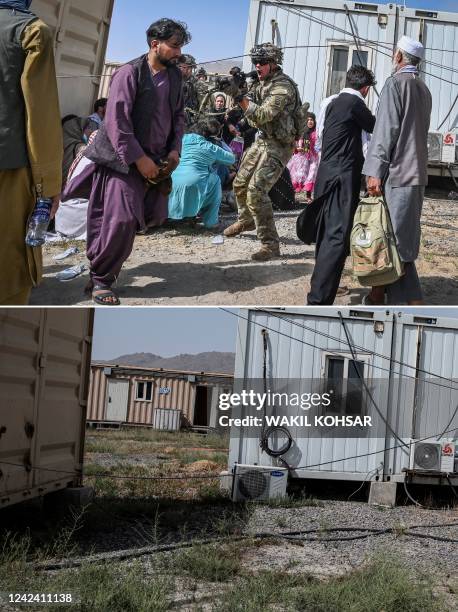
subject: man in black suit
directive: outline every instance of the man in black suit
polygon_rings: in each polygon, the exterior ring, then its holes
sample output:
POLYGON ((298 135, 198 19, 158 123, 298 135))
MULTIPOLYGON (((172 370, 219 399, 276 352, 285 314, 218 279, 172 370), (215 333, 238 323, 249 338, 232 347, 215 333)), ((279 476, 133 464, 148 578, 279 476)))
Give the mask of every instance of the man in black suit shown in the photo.
POLYGON ((364 102, 372 85, 376 85, 374 74, 363 66, 354 66, 347 72, 346 87, 331 101, 326 110, 321 148, 322 156, 315 187, 315 198, 324 197, 325 201, 318 227, 316 246, 316 262, 311 281, 311 289, 307 299, 309 305, 333 305, 346 259, 349 253, 349 245, 354 216, 358 205, 364 160, 363 147, 363 132, 372 133, 376 120, 364 102))

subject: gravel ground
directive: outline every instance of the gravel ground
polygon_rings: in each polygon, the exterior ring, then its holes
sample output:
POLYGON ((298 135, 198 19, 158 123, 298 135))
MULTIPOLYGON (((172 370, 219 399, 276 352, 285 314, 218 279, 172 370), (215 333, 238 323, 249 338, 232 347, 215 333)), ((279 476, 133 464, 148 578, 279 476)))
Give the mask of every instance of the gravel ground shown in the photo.
MULTIPOLYGON (((119 276, 117 290, 124 305, 303 305, 305 301, 314 264, 313 247, 306 247, 297 239, 295 229, 298 212, 276 212, 276 222, 281 241, 282 257, 266 263, 251 263, 250 256, 258 247, 254 231, 233 239, 227 239, 220 247, 213 244, 214 235, 209 232, 184 226, 179 229, 167 227, 152 231, 149 235, 137 237, 132 254, 119 276)), ((458 286, 456 232, 458 228, 457 201, 437 198, 437 193, 432 193, 424 202, 422 247, 418 265, 427 304, 436 305, 458 305, 458 286)), ((44 250, 45 279, 42 285, 33 291, 31 304, 36 305, 91 305, 83 291, 88 279, 87 273, 73 281, 62 283, 55 278, 57 272, 79 263, 87 264, 83 243, 79 243, 81 253, 62 262, 55 262, 52 257, 66 249, 68 245, 47 245, 44 250)), ((367 291, 354 282, 347 268, 342 283, 351 289, 350 294, 337 301, 342 304, 360 304, 363 296, 367 291)), ((224 214, 222 221, 227 226, 235 220, 235 214, 224 214)))
POLYGON ((276 533, 320 528, 323 541, 329 537, 348 537, 353 534, 346 532, 326 534, 326 528, 347 527, 361 527, 381 529, 390 527, 399 531, 397 535, 385 535, 358 540, 337 542, 307 541, 303 545, 287 543, 263 548, 264 555, 249 555, 244 561, 249 564, 255 564, 258 569, 286 569, 294 559, 294 571, 309 571, 319 577, 344 573, 350 569, 358 566, 377 549, 387 550, 398 554, 424 570, 431 572, 432 568, 438 571, 458 575, 458 544, 447 543, 429 539, 421 539, 402 534, 403 528, 415 525, 425 525, 412 531, 458 540, 458 510, 428 510, 410 506, 391 509, 378 509, 365 503, 334 501, 325 501, 321 507, 308 506, 297 508, 270 508, 266 506, 257 506, 247 526, 247 532, 270 531, 276 533), (445 523, 456 523, 455 527, 427 527, 445 523))

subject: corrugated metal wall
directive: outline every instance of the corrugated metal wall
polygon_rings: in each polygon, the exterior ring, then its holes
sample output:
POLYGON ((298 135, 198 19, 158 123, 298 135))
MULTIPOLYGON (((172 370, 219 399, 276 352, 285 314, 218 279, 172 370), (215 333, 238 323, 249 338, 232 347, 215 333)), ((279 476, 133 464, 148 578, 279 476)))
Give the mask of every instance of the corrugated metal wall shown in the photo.
MULTIPOLYGON (((295 47, 285 50, 284 71, 298 83, 303 99, 309 101, 313 111, 318 111, 321 101, 327 96, 327 70, 330 59, 327 48, 332 41, 353 43, 350 26, 343 4, 348 5, 357 35, 381 45, 377 54, 375 45, 372 55, 371 69, 375 72, 379 91, 391 73, 391 54, 398 39, 404 34, 417 38, 422 34, 426 49, 426 60, 454 68, 455 72, 425 63, 424 69, 436 76, 424 75, 425 81, 432 93, 433 101, 431 131, 435 130, 446 116, 458 91, 458 17, 456 13, 437 12, 437 18, 418 17, 415 9, 404 9, 393 4, 372 4, 378 8, 374 11, 354 7, 369 4, 331 0, 305 0, 292 3, 286 1, 282 3, 252 0, 244 52, 248 54, 253 44, 272 41, 272 19, 276 20, 278 25, 276 42, 283 47, 295 47), (387 15, 387 26, 379 24, 379 15, 387 15), (326 25, 310 20, 307 16, 323 21, 326 25), (300 48, 301 45, 310 45, 315 48, 300 48), (442 77, 444 81, 434 77, 442 77)), ((458 109, 455 108, 448 121, 441 130, 443 132, 458 127, 458 109)), ((372 93, 367 104, 375 111, 378 98, 372 93)), ((244 59, 244 70, 251 70, 251 63, 248 57, 244 59)))
POLYGON ((16 465, 0 464, 0 507, 12 503, 67 486, 68 482, 76 481, 81 472, 88 387, 91 336, 93 313, 88 309, 72 310, 71 317, 65 309, 1 309, 0 317, 0 459, 16 465))
POLYGON ((114 0, 34 0, 32 10, 50 26, 55 35, 55 55, 62 115, 75 114, 82 116, 90 114, 100 86, 100 77, 103 69, 114 0))
MULTIPOLYGON (((345 34, 335 29, 350 31, 350 26, 342 2, 318 2, 314 1, 277 4, 252 0, 249 25, 246 40, 245 53, 249 53, 252 46, 259 42, 272 42, 272 19, 276 20, 278 24, 276 43, 283 47, 295 47, 285 50, 284 71, 296 81, 303 99, 310 102, 312 111, 318 112, 321 103, 327 94, 327 78, 328 46, 331 41, 353 43, 352 34, 345 34), (330 25, 322 25, 307 18, 308 15, 325 22, 330 25), (311 48, 299 48, 306 45, 311 48)), ((357 33, 361 37, 390 45, 394 37, 396 13, 394 8, 384 4, 379 11, 389 16, 388 26, 382 28, 378 23, 378 12, 373 13, 358 11, 353 13, 357 33)), ((378 82, 382 84, 390 72, 391 58, 374 52, 370 68, 375 72, 378 82)), ((372 93, 368 104, 375 109, 377 101, 372 93)), ((251 70, 251 61, 245 57, 244 66, 245 70, 251 70)), ((354 7, 355 2, 347 2, 350 9, 354 7)))
MULTIPOLYGON (((154 421, 154 409, 180 409, 184 418, 190 425, 193 421, 195 400, 195 386, 187 380, 158 375, 117 373, 112 376, 117 379, 125 379, 130 381, 127 417, 127 422, 134 424, 147 424, 152 425, 154 421), (137 400, 135 396, 136 390, 136 381, 153 381, 153 392, 152 401, 137 400), (162 388, 170 388, 170 393, 162 394, 158 391, 162 388)), ((92 370, 88 419, 92 421, 106 421, 107 389, 107 377, 104 373, 104 369, 93 365, 92 370)))
MULTIPOLYGON (((458 14, 437 12, 438 18, 417 17, 415 9, 408 9, 400 11, 400 33, 416 38, 421 38, 426 49, 423 69, 431 75, 425 74, 423 78, 433 94, 433 101, 431 131, 436 130, 446 116, 458 92, 458 14), (455 68, 455 72, 429 64, 430 61, 446 66, 455 68), (441 77, 443 81, 435 77, 441 77), (449 22, 454 19, 454 23, 449 22)), ((458 127, 458 109, 456 105, 454 110, 447 121, 440 130, 444 132, 458 127)))
POLYGON ((98 96, 100 98, 108 98, 112 78, 114 74, 122 65, 122 63, 110 62, 105 63, 102 74, 98 96))
MULTIPOLYGON (((408 316, 404 322, 396 324, 395 339, 395 359, 411 365, 413 369, 402 367, 401 372, 410 376, 415 375, 418 366, 418 380, 415 386, 411 383, 402 385, 397 404, 399 416, 399 430, 411 430, 411 438, 420 439, 430 436, 436 438, 443 432, 453 426, 458 427, 458 417, 450 421, 458 405, 458 332, 455 322, 449 321, 453 328, 446 329, 443 322, 438 321, 438 327, 415 323, 412 316, 408 316), (426 374, 425 371, 436 375, 426 374)), ((403 467, 408 467, 407 452, 403 449, 395 449, 391 454, 392 471, 396 474, 401 473, 403 467)), ((449 433, 443 437, 449 438, 454 436, 449 433)), ((397 444, 393 441, 391 446, 397 444)))
MULTIPOLYGON (((320 379, 322 375, 323 354, 329 351, 348 354, 349 350, 345 338, 345 334, 338 317, 297 314, 288 309, 287 314, 268 314, 248 311, 249 322, 241 321, 239 331, 240 339, 245 338, 245 348, 238 352, 236 366, 236 386, 242 380, 262 378, 264 353, 263 346, 262 329, 268 329, 269 345, 268 371, 270 379, 303 379, 304 385, 312 379, 320 379), (325 334, 338 339, 327 338, 321 334, 325 334)), ((340 458, 349 457, 384 448, 385 444, 385 432, 381 438, 334 438, 332 432, 325 438, 309 437, 307 430, 292 427, 290 431, 296 440, 295 447, 284 457, 292 467, 303 466, 313 466, 340 458)), ((380 354, 390 356, 392 329, 392 316, 381 313, 368 320, 345 317, 353 343, 380 354), (384 333, 375 333, 374 321, 381 321, 384 325, 384 333)), ((251 464, 257 463, 270 465, 274 463, 269 456, 261 452, 258 439, 244 437, 244 431, 232 427, 229 465, 233 466, 235 462, 251 464)), ((308 477, 314 472, 325 477, 336 477, 344 472, 363 475, 377 467, 384 455, 373 455, 308 469, 308 477)), ((387 363, 382 357, 369 356, 371 377, 388 380, 387 363)), ((380 388, 373 394, 381 410, 386 414, 387 408, 386 388, 380 388)), ((233 416, 239 416, 239 412, 233 408, 233 416)), ((358 355, 363 355, 364 351, 358 351, 358 355)), ((310 391, 304 387, 301 392, 310 391)), ((296 474, 302 475, 303 469, 296 474)))
MULTIPOLYGON (((377 379, 373 396, 384 416, 398 435, 407 442, 414 438, 436 437, 448 428, 458 427, 458 416, 455 411, 458 405, 458 324, 456 320, 438 319, 426 320, 410 314, 374 313, 373 319, 363 320, 346 316, 346 322, 353 343, 379 355, 370 355, 372 378, 377 379), (383 334, 373 326, 376 320, 384 323, 383 334), (378 390, 377 386, 382 380, 388 383, 378 390)), ((239 327, 239 341, 236 365, 236 381, 262 377, 264 353, 261 330, 268 329, 270 343, 268 369, 273 378, 320 378, 323 351, 340 352, 346 347, 344 332, 336 309, 328 309, 328 316, 310 309, 302 314, 295 314, 289 308, 286 313, 266 314, 248 311, 249 322, 241 321, 239 327), (330 338, 299 328, 298 324, 331 336, 330 338)), ((333 434, 320 438, 307 438, 302 431, 290 428, 296 445, 285 458, 291 466, 315 466, 295 474, 300 476, 330 478, 357 478, 365 475, 384 461, 384 477, 399 480, 403 478, 402 470, 409 467, 409 449, 402 447, 389 428, 385 428, 385 437, 355 438, 332 438, 333 434), (326 464, 334 460, 386 449, 384 452, 337 463, 326 464)), ((242 430, 231 430, 230 467, 236 462, 251 464, 272 464, 270 457, 260 451, 259 440, 245 438, 242 430)), ((244 416, 243 411, 234 411, 232 416, 244 416)), ((357 350, 358 356, 363 356, 364 352, 357 350)), ((449 433, 444 438, 455 437, 449 433)))

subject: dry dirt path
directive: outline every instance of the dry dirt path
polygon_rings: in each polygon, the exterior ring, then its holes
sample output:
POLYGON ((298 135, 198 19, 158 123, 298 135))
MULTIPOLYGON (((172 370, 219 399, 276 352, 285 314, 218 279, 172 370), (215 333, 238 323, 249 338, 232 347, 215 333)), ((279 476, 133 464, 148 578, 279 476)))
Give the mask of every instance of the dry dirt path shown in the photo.
MULTIPOLYGON (((298 212, 276 212, 276 221, 281 241, 281 258, 265 263, 252 263, 249 256, 258 248, 255 232, 248 233, 217 246, 213 244, 213 235, 205 231, 184 226, 179 228, 162 228, 147 235, 137 237, 134 248, 119 277, 117 290, 123 305, 187 305, 191 306, 212 305, 304 305, 314 264, 313 248, 304 246, 296 237, 295 226, 298 212)), ((422 247, 418 265, 427 305, 458 305, 458 249, 456 241, 458 226, 458 202, 428 197, 424 204, 422 247)), ((88 278, 87 273, 71 282, 62 283, 56 279, 56 273, 78 263, 87 264, 83 243, 79 243, 81 253, 62 262, 53 261, 53 256, 65 250, 68 245, 56 244, 46 246, 44 252, 44 283, 33 291, 31 305, 89 305, 93 303, 82 293, 88 278)), ((342 283, 350 288, 350 295, 337 299, 340 304, 360 304, 365 291, 355 283, 347 268, 342 283)), ((235 215, 225 214, 222 221, 227 225, 235 219, 235 215)))

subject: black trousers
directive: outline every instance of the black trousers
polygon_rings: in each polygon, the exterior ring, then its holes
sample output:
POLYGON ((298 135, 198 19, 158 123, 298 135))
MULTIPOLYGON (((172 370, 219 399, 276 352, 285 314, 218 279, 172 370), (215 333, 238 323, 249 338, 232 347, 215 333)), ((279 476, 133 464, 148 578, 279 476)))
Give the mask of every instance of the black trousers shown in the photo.
MULTIPOLYGON (((311 280, 311 290, 307 297, 307 305, 332 305, 335 300, 347 256, 350 250, 350 239, 355 213, 360 199, 361 169, 352 169, 339 173, 340 181, 329 195, 325 203, 319 226, 316 250, 316 261, 311 280)), ((335 168, 332 175, 317 176, 317 197, 326 191, 326 186, 336 179, 335 168)))

